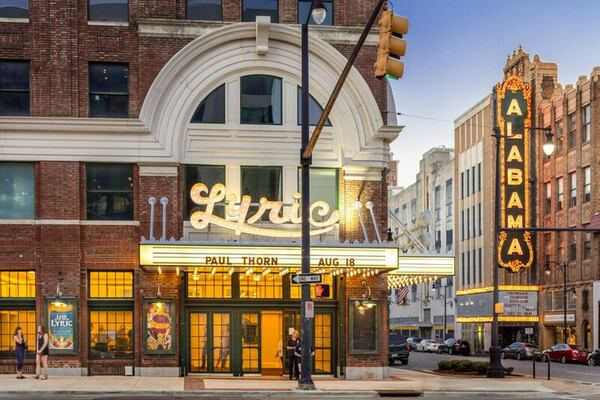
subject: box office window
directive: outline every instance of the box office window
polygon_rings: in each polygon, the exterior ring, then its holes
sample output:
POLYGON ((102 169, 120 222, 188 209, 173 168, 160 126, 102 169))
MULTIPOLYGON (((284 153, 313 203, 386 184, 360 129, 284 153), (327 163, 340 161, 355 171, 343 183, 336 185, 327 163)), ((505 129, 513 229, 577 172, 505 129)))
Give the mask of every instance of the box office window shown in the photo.
POLYGON ((91 21, 128 22, 128 0, 88 0, 88 19, 91 21))
POLYGON ((228 273, 218 272, 196 272, 192 274, 188 274, 187 291, 187 296, 190 298, 232 298, 232 275, 228 273))
POLYGON ((263 270, 257 270, 253 271, 251 269, 247 270, 253 272, 249 273, 239 273, 240 298, 276 299, 279 299, 283 297, 283 293, 282 276, 277 273, 270 273, 267 269, 263 270))
MULTIPOLYGON (((298 0, 298 24, 303 24, 306 22, 310 9, 312 1, 310 0, 298 0)), ((321 25, 333 25, 334 9, 334 5, 333 0, 322 0, 321 3, 327 11, 325 19, 321 25)), ((308 24, 312 25, 316 24, 311 14, 308 24)), ((316 4, 319 2, 315 2, 315 6, 316 4)))
MULTIPOLYGON (((185 186, 186 209, 185 218, 189 218, 193 212, 205 210, 206 206, 202 205, 198 205, 192 202, 190 195, 191 188, 197 183, 202 183, 207 186, 209 193, 202 194, 204 196, 208 196, 212 187, 216 184, 226 184, 225 166, 203 165, 185 165, 185 177, 186 181, 185 186)), ((215 205, 213 213, 223 218, 225 217, 225 205, 215 205)))
POLYGON ((242 17, 242 22, 254 22, 257 16, 268 16, 271 18, 271 22, 275 23, 278 22, 278 0, 243 0, 242 17))
POLYGON ((221 124, 225 123, 225 84, 222 84, 206 96, 201 102, 195 111, 191 121, 193 123, 217 123, 221 124))
POLYGON ((186 19, 191 20, 199 20, 222 21, 222 0, 186 0, 186 19))
POLYGON ((241 91, 240 97, 241 109, 241 124, 282 125, 282 82, 281 78, 265 75, 250 75, 241 77, 240 81, 241 91))
POLYGON ((378 353, 379 347, 379 307, 378 303, 361 299, 350 300, 350 305, 349 309, 350 315, 350 354, 374 354, 378 353))
POLYGON ((16 328, 19 327, 22 329, 24 336, 29 344, 28 351, 31 352, 35 351, 36 329, 35 309, 27 310, 13 310, 0 309, 0 357, 5 358, 14 358, 15 344, 13 338, 16 328))
POLYGON ((107 63, 90 63, 89 68, 89 116, 101 118, 127 118, 129 114, 128 104, 129 96, 128 77, 129 73, 127 64, 107 63))
POLYGON ((0 298, 35 298, 36 294, 35 285, 35 271, 0 271, 0 298))
MULTIPOLYGON (((328 219, 332 211, 338 210, 338 173, 337 169, 331 168, 310 168, 310 200, 311 204, 316 201, 325 201, 329 206, 329 213, 322 217, 316 214, 318 213, 313 213, 313 218, 318 221, 322 221, 328 219)), ((301 193, 301 184, 302 180, 301 175, 301 168, 298 168, 298 185, 297 190, 301 193)))
MULTIPOLYGON (((282 200, 282 167, 257 167, 241 166, 241 191, 242 195, 249 195, 254 203, 258 203, 262 197, 272 201, 278 201, 282 200)), ((249 215, 253 215, 258 209, 258 205, 250 206, 249 215)), ((268 221, 268 212, 262 216, 262 221, 268 221)))
POLYGON ((35 195, 34 188, 34 165, 31 163, 0 163, 0 219, 34 219, 34 213, 35 195))
POLYGON ((87 220, 133 220, 133 167, 129 164, 86 164, 87 193, 87 220))
MULTIPOLYGON (((30 98, 29 61, 24 61, 0 60, 0 116, 28 116, 30 113, 30 98)), ((0 5, 0 13, 3 11, 0 5)), ((4 7, 6 9, 9 7, 4 7)))
POLYGON ((105 271, 89 271, 89 298, 95 298, 118 299, 125 298, 133 298, 133 272, 105 271))
POLYGON ((133 358, 134 339, 133 328, 133 311, 127 310, 122 311, 104 310, 95 310, 89 312, 90 328, 89 326, 90 338, 89 357, 95 359, 133 358))

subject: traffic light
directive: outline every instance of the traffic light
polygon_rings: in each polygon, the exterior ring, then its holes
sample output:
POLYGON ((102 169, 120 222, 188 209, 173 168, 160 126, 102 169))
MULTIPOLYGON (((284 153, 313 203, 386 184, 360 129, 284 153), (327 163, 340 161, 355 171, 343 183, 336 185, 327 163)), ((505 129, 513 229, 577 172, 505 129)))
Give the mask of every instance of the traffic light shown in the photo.
POLYGON ((317 284, 315 288, 317 298, 328 298, 330 295, 330 288, 329 284, 317 284))
POLYGON ((398 59, 406 54, 406 41, 401 37, 408 32, 409 22, 407 18, 395 15, 389 10, 383 11, 379 22, 380 34, 377 49, 377 58, 374 65, 375 71, 375 77, 379 79, 386 77, 397 79, 401 78, 404 72, 404 63, 398 59))

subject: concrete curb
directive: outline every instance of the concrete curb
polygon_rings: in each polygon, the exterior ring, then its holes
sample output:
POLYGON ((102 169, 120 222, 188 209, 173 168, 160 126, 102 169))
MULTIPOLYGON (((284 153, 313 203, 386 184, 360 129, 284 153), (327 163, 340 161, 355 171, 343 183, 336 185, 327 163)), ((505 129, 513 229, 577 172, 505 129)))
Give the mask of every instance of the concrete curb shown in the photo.
POLYGON ((422 393, 422 397, 427 398, 436 398, 461 399, 469 396, 476 395, 481 398, 491 398, 495 399, 502 398, 513 399, 517 398, 528 399, 557 399, 557 393, 529 391, 509 391, 511 392, 503 391, 494 391, 484 392, 470 391, 436 392, 430 391, 422 393))

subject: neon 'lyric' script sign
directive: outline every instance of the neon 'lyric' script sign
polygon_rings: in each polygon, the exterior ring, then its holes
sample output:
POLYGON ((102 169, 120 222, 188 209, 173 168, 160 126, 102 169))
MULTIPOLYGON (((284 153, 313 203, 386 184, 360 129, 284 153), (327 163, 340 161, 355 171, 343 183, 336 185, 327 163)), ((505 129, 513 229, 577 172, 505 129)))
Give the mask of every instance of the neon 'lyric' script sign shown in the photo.
MULTIPOLYGON (((237 205, 237 195, 233 193, 227 193, 225 185, 216 183, 209 191, 207 186, 202 183, 197 183, 192 188, 190 194, 192 200, 195 204, 206 206, 205 210, 193 212, 189 220, 195 229, 205 229, 210 224, 232 230, 239 236, 243 233, 257 235, 275 237, 301 237, 300 193, 294 193, 294 203, 285 209, 283 201, 272 201, 263 197, 259 201, 258 209, 253 215, 249 215, 251 203, 251 197, 247 195, 242 196, 241 202, 237 205), (261 220, 264 215, 268 215, 269 221, 273 224, 277 225, 290 224, 295 226, 291 229, 274 229, 252 225, 261 220), (214 214, 215 205, 222 202, 226 203, 226 215, 231 219, 223 218, 214 214)), ((309 221, 312 228, 309 235, 317 235, 326 233, 333 230, 340 217, 339 211, 335 210, 330 213, 330 206, 324 201, 316 201, 310 205, 309 221), (313 217, 314 213, 321 217, 329 216, 325 221, 315 221, 313 217)))

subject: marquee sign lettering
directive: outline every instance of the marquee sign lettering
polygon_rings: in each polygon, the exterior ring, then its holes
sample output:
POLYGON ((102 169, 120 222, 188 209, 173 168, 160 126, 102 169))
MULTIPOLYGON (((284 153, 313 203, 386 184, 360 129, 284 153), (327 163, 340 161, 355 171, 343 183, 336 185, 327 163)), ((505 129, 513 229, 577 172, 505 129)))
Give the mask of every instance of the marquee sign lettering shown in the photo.
POLYGON ((497 84, 496 112, 499 131, 501 192, 499 205, 501 215, 499 231, 498 262, 500 266, 512 272, 517 272, 532 265, 534 260, 534 252, 531 232, 525 231, 506 231, 502 228, 522 228, 530 224, 530 186, 528 181, 529 173, 529 147, 531 119, 531 87, 517 76, 512 76, 502 83, 497 84))
MULTIPOLYGON (((207 186, 202 183, 197 183, 192 188, 190 193, 192 201, 196 204, 206 206, 204 210, 193 212, 189 220, 195 229, 205 229, 210 223, 234 231, 239 237, 242 233, 273 237, 301 237, 301 228, 300 193, 294 193, 294 203, 286 209, 282 201, 272 201, 265 198, 260 199, 258 209, 253 215, 249 215, 251 203, 251 197, 247 195, 242 196, 241 201, 238 205, 236 194, 226 192, 226 187, 222 184, 215 184, 209 191, 207 186), (264 215, 268 215, 269 222, 276 225, 293 225, 293 229, 277 229, 254 226, 257 221, 261 221, 264 215), (227 219, 214 214, 215 204, 225 202, 227 219)), ((324 201, 316 201, 310 205, 310 224, 313 228, 310 232, 311 236, 326 233, 333 230, 340 217, 339 211, 335 210, 330 213, 330 206, 324 201), (314 213, 322 217, 330 216, 323 221, 315 221, 313 217, 314 213)))

